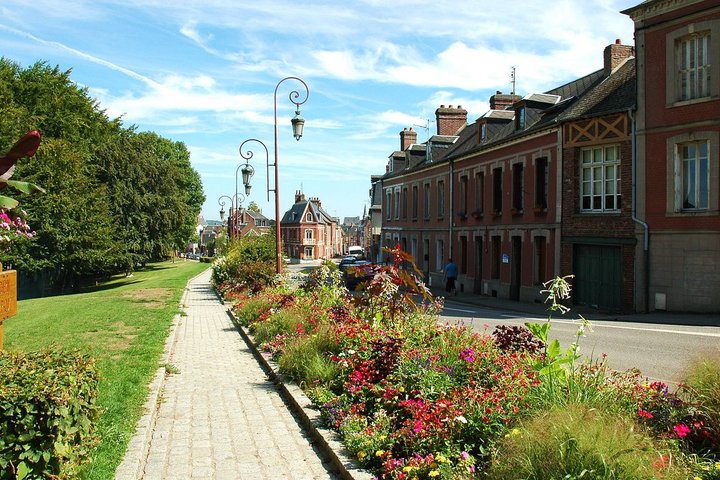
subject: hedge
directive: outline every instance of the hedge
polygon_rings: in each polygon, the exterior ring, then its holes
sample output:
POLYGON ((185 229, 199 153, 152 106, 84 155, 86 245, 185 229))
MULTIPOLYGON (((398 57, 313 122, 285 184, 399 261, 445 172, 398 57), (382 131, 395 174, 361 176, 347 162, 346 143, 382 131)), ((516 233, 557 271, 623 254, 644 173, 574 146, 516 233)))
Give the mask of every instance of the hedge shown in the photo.
POLYGON ((98 441, 93 427, 100 413, 96 403, 99 380, 99 373, 94 360, 78 352, 69 352, 51 348, 36 352, 0 352, 0 479, 75 478, 78 467, 89 460, 90 453, 98 441))

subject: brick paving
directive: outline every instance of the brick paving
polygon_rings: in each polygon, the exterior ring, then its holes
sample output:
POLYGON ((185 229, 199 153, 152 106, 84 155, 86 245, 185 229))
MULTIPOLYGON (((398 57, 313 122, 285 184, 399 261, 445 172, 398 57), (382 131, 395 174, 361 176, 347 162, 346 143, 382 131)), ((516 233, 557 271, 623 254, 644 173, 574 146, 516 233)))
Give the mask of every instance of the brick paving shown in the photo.
POLYGON ((337 478, 298 423, 273 383, 268 378, 232 322, 226 310, 209 284, 210 269, 189 282, 183 301, 185 315, 176 317, 175 326, 166 346, 166 360, 171 373, 176 368, 180 372, 167 374, 161 368, 152 386, 146 414, 140 422, 123 461, 116 471, 116 480, 259 479, 333 479, 337 478))

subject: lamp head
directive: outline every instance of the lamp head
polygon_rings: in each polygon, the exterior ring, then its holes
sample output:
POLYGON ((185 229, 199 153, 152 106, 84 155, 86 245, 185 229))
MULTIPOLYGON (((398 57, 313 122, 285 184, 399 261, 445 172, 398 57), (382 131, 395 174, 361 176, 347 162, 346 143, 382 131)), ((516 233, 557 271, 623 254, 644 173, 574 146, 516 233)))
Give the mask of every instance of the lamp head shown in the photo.
POLYGON ((246 163, 241 170, 242 174, 243 183, 246 188, 246 195, 249 194, 250 179, 254 174, 254 169, 251 165, 246 163))
POLYGON ((224 221, 225 213, 223 206, 222 205, 219 214, 220 212, 220 217, 221 221, 224 221))
POLYGON ((292 118, 291 121, 293 129, 293 135, 295 139, 299 141, 303 134, 304 125, 305 121, 300 115, 300 110, 298 109, 295 113, 295 117, 292 118))

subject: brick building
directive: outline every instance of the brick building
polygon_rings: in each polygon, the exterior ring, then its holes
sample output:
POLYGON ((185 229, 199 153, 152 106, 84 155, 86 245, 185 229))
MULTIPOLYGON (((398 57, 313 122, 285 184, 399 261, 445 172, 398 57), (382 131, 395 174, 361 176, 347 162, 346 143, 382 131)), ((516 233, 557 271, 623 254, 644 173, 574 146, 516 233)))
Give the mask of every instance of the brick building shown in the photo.
POLYGON ((561 274, 574 274, 573 289, 575 303, 611 311, 634 311, 636 307, 635 257, 636 251, 635 223, 633 219, 632 146, 632 112, 634 108, 636 83, 634 49, 618 42, 605 48, 605 66, 604 79, 594 87, 562 115, 563 147, 561 242, 561 274))
POLYGON ((648 0, 624 11, 635 23, 638 86, 636 131, 637 215, 647 227, 638 233, 638 254, 643 244, 649 245, 647 261, 641 270, 644 280, 643 299, 649 310, 664 309, 675 311, 720 312, 720 197, 719 151, 720 127, 720 5, 716 0, 648 0))
MULTIPOLYGON (((572 261, 561 264, 567 253, 584 266, 582 278, 587 292, 594 291, 591 266, 596 245, 602 253, 606 242, 620 246, 620 263, 626 260, 624 253, 629 250, 631 279, 635 237, 628 209, 622 213, 617 192, 612 205, 598 189, 600 208, 584 208, 582 194, 588 186, 577 180, 582 171, 580 156, 592 157, 593 145, 599 153, 611 152, 610 142, 629 156, 628 105, 624 97, 619 108, 612 100, 620 87, 628 89, 627 79, 634 80, 634 70, 625 68, 621 79, 616 81, 618 68, 632 53, 632 47, 617 44, 607 48, 602 69, 546 92, 520 96, 498 92, 489 99, 490 110, 471 124, 467 124, 467 112, 459 106, 442 106, 435 111, 438 133, 423 144, 415 144, 416 134, 411 128, 401 131, 401 149, 390 156, 382 182, 384 192, 382 237, 385 245, 397 243, 412 255, 431 285, 442 284, 444 265, 451 256, 459 268, 458 290, 524 301, 541 301, 542 282, 576 266, 572 261), (568 194, 578 214, 565 219, 563 194, 568 194), (611 227, 624 226, 615 234, 601 231, 602 217, 611 227), (563 171, 563 157, 566 153, 573 164, 563 171), (572 235, 564 239, 560 229, 566 225, 572 235), (564 148, 564 128, 568 131, 568 146, 564 148), (564 192, 564 174, 570 179, 564 192)), ((588 304, 617 309, 632 309, 633 299, 631 280, 629 296, 622 292, 601 306, 590 297, 579 299, 588 304)), ((613 271, 615 283, 624 286, 623 268, 613 271)), ((592 165, 604 173, 610 168, 601 163, 592 165)))
POLYGON ((337 219, 331 216, 323 209, 319 198, 311 197, 308 201, 303 193, 298 191, 295 195, 295 203, 284 215, 280 223, 281 236, 286 255, 292 259, 301 260, 309 260, 334 257, 342 252, 342 239, 341 230, 337 219))

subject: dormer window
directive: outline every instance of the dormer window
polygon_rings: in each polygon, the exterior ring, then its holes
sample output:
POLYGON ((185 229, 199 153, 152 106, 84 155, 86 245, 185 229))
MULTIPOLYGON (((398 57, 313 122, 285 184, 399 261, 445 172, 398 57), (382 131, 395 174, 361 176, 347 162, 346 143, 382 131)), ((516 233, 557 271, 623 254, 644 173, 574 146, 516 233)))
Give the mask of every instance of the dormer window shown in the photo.
POLYGON ((516 130, 524 130, 526 126, 526 109, 524 106, 517 109, 515 118, 516 130))
POLYGON ((480 126, 480 134, 479 132, 480 138, 480 144, 485 144, 487 139, 487 124, 483 122, 480 126))
POLYGON ((306 220, 307 222, 311 222, 312 220, 312 215, 311 213, 307 213, 306 216, 306 220))

